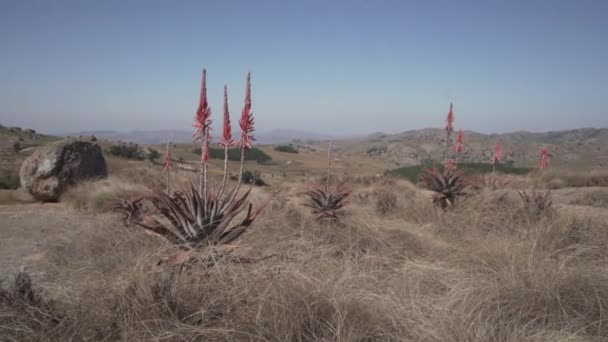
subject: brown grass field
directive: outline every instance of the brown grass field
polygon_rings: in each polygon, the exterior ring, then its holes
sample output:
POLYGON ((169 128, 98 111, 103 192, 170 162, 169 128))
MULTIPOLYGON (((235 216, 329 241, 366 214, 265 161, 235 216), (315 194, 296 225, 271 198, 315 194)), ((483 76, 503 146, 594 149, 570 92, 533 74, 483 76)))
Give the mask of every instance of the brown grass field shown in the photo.
MULTIPOLYGON (((0 293, 0 335, 5 341, 452 341, 608 341, 608 188, 598 187, 599 172, 576 175, 559 171, 529 180, 515 178, 511 184, 518 189, 530 184, 552 188, 553 208, 539 217, 528 215, 514 189, 485 191, 471 196, 451 210, 443 211, 432 206, 429 192, 406 181, 373 177, 377 170, 366 169, 368 177, 355 177, 345 172, 358 161, 338 161, 336 174, 349 179, 353 192, 344 219, 339 223, 318 223, 303 204, 307 199, 298 194, 322 171, 323 151, 287 158, 301 158, 301 167, 310 169, 303 177, 282 177, 276 165, 262 171, 270 186, 254 189, 252 201, 257 204, 272 196, 270 203, 227 258, 213 248, 195 253, 196 263, 178 266, 160 261, 176 252, 176 248, 134 226, 124 227, 115 214, 104 213, 104 208, 115 200, 143 193, 163 180, 160 167, 109 158, 111 178, 73 187, 58 204, 24 204, 13 191, 2 193, 5 205, 0 205, 0 271, 5 275, 0 293), (11 295, 15 274, 23 266, 34 282, 26 302, 11 295), (394 194, 396 202, 378 204, 377 192, 394 194)), ((182 171, 174 177, 176 184, 185 184, 192 175, 182 171)))

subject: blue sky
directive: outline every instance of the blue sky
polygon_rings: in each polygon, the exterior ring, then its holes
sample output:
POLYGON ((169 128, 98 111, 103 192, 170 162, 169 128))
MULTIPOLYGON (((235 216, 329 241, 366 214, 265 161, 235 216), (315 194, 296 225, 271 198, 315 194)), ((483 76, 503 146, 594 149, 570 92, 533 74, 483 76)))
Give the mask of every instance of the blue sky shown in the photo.
POLYGON ((253 108, 259 131, 283 128, 341 134, 358 134, 378 131, 395 132, 424 127, 441 127, 450 101, 455 101, 456 127, 487 132, 502 132, 522 129, 540 131, 585 127, 608 127, 608 114, 605 103, 608 96, 608 1, 370 1, 288 1, 148 1, 118 0, 90 1, 38 1, 0 0, 0 124, 30 127, 50 133, 81 130, 190 129, 196 104, 201 68, 207 67, 210 102, 217 122, 221 112, 223 83, 228 83, 233 122, 242 107, 245 73, 252 70, 253 108))

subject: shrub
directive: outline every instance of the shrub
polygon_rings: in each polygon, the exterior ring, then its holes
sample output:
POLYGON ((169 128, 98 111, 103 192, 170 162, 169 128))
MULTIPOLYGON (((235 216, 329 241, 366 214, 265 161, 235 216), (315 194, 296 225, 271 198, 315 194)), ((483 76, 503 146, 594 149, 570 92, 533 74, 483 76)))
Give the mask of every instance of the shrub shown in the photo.
POLYGON ((288 145, 279 145, 274 147, 274 150, 280 152, 287 153, 291 153, 295 154, 299 153, 298 149, 294 146, 290 144, 288 145))
MULTIPOLYGON (((263 164, 272 160, 270 156, 263 151, 257 148, 253 147, 253 148, 245 152, 245 156, 244 160, 249 161, 255 161, 259 164, 263 164)), ((209 147, 209 157, 215 159, 224 159, 224 149, 220 148, 209 147)), ((239 161, 241 157, 241 153, 240 149, 236 148, 228 148, 228 160, 233 161, 239 161)), ((193 153, 200 155, 201 153, 201 147, 192 150, 193 153)))
POLYGON ((140 152, 139 145, 134 143, 125 143, 121 142, 116 144, 111 145, 106 151, 109 154, 113 156, 129 159, 142 160, 144 159, 140 152))
POLYGON ((18 189, 20 186, 20 180, 19 176, 13 175, 10 175, 6 176, 0 177, 0 189, 4 189, 11 190, 18 189))
POLYGON ((154 161, 160 157, 160 153, 155 149, 149 148, 147 153, 146 154, 145 158, 151 161, 154 161))
MULTIPOLYGON (((252 171, 245 170, 243 173, 242 177, 242 181, 246 184, 252 184, 258 186, 263 186, 267 185, 263 179, 261 177, 261 173, 258 171, 250 172, 252 171)), ((231 176, 232 181, 233 180, 237 180, 239 179, 235 176, 231 176)))

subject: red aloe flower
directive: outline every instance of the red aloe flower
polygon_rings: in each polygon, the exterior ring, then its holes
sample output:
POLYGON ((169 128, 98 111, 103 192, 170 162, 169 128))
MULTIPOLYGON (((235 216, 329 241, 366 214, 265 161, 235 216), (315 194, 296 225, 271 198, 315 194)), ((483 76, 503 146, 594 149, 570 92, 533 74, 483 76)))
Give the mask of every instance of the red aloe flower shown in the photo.
POLYGON ((232 137, 231 129, 231 125, 229 113, 228 102, 227 86, 225 84, 224 91, 224 105, 223 110, 224 114, 223 121, 223 133, 220 142, 221 145, 228 147, 234 144, 232 137))
POLYGON ((461 128, 458 132, 456 140, 455 148, 455 152, 457 153, 461 153, 463 150, 463 132, 461 128))
POLYGON ((550 161, 550 157, 548 151, 546 147, 542 147, 540 151, 540 159, 538 165, 541 170, 543 170, 549 167, 550 161))
POLYGON ((207 101, 206 78, 206 69, 203 69, 202 75, 200 97, 199 101, 199 105, 195 115, 195 120, 194 124, 195 130, 193 134, 196 140, 202 139, 203 133, 207 132, 210 127, 211 123, 210 117, 211 113, 211 110, 207 101))
POLYGON ((446 162, 445 169, 451 172, 455 171, 457 167, 455 162, 454 159, 451 158, 447 160, 446 162))
POLYGON ((172 164, 170 149, 170 145, 171 144, 167 143, 166 151, 163 168, 165 171, 169 171, 171 170, 173 165, 172 164))
POLYGON ((494 153, 492 159, 492 164, 494 165, 501 160, 501 145, 498 143, 496 143, 494 149, 494 153))
POLYGON ((251 134, 254 130, 254 120, 253 115, 251 112, 251 85, 250 78, 251 74, 250 71, 247 75, 246 86, 246 91, 244 105, 239 123, 241 130, 241 137, 239 143, 242 149, 248 150, 252 148, 252 141, 256 141, 251 134))
POLYGON ((453 126, 454 116, 453 109, 453 105, 454 104, 450 103, 450 107, 449 111, 447 115, 445 130, 446 130, 448 137, 453 131, 453 126))

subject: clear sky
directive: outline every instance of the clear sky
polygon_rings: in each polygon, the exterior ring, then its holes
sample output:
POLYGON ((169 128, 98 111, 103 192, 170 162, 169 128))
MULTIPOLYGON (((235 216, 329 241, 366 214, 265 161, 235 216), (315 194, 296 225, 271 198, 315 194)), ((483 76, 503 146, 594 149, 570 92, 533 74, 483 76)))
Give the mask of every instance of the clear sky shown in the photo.
POLYGON ((283 128, 340 134, 402 131, 416 128, 441 126, 450 101, 454 101, 457 127, 485 132, 500 132, 524 129, 534 131, 608 126, 608 1, 565 0, 537 1, 422 1, 354 0, 346 1, 312 0, 180 1, 88 0, 60 1, 0 0, 0 124, 22 126, 55 133, 81 130, 190 129, 196 105, 201 68, 207 67, 210 100, 216 123, 221 113, 223 83, 228 83, 233 122, 242 107, 245 73, 251 69, 253 110, 259 131, 283 128))

